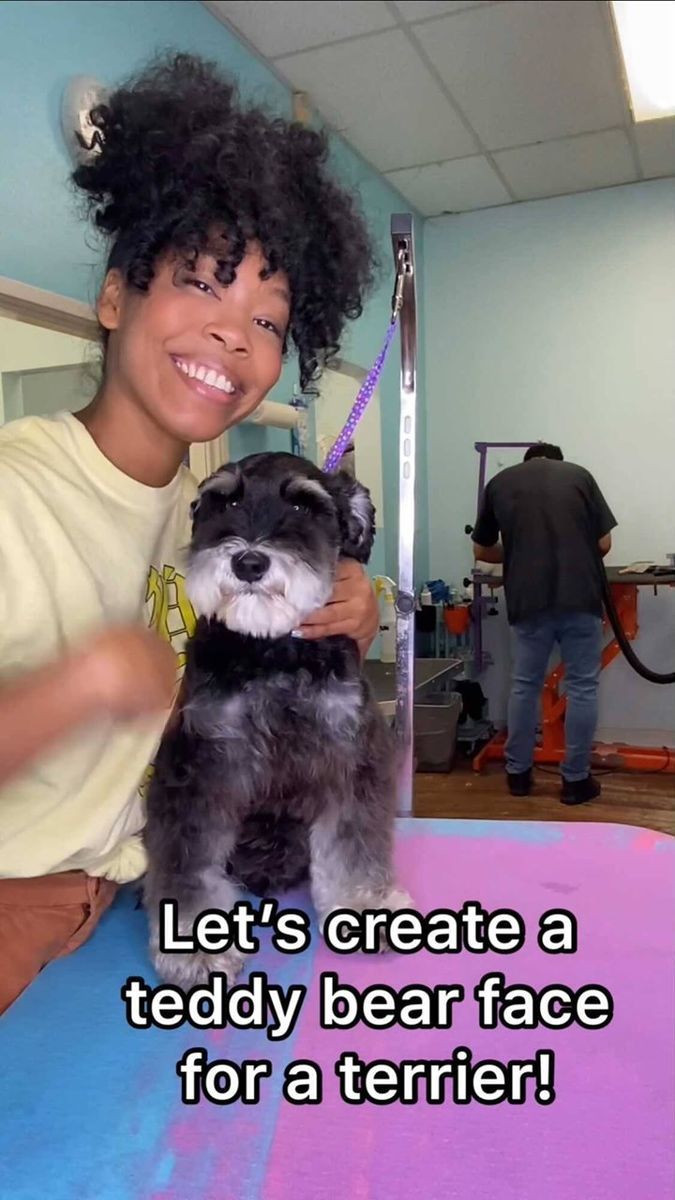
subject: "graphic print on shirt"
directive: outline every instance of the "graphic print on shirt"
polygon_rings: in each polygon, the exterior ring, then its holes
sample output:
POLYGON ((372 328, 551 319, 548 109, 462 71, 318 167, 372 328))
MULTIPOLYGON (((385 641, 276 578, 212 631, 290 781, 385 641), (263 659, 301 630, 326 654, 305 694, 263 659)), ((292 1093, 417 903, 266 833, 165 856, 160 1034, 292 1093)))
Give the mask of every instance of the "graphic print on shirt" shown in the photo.
MULTIPOLYGON (((169 564, 165 564, 160 572, 155 566, 151 566, 148 572, 145 601, 149 607, 148 627, 156 632, 159 637, 176 647, 177 667, 175 702, 184 672, 186 660, 185 641, 193 634, 196 624, 196 615, 187 594, 185 577, 169 564)), ((139 789, 140 799, 145 800, 153 769, 151 764, 145 773, 139 789)))
MULTIPOLYGON (((186 639, 193 634, 196 624, 196 616, 187 594, 185 577, 176 571, 175 567, 165 563, 160 574, 156 567, 151 566, 148 573, 145 601, 151 605, 148 624, 161 638, 173 645, 177 640, 183 648, 186 639)), ((186 652, 182 647, 177 653, 177 663, 178 683, 182 677, 186 659, 186 652)))

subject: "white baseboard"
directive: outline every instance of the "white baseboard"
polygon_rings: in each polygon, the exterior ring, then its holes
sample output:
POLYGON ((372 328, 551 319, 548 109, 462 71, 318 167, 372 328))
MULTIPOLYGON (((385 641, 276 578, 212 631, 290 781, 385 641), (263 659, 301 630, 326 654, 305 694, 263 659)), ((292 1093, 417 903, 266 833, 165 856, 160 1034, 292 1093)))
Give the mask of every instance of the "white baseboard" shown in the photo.
POLYGON ((675 730, 632 729, 626 728, 609 727, 597 729, 595 741, 612 744, 619 743, 650 747, 659 747, 664 746, 675 747, 675 730))

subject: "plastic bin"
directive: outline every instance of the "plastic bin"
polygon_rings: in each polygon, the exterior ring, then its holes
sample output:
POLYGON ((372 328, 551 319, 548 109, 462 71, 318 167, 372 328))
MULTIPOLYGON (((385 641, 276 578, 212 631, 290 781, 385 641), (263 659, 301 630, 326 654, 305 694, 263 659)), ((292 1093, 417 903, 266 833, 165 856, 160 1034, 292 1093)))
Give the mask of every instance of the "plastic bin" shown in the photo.
POLYGON ((446 773, 451 771, 454 763, 457 739, 457 726, 463 707, 462 697, 458 693, 442 694, 428 695, 423 702, 415 703, 413 724, 414 728, 414 742, 415 768, 417 772, 428 773, 446 773))
POLYGON ((469 604, 463 604, 453 607, 445 607, 443 614, 445 626, 449 633, 456 636, 461 636, 469 632, 471 623, 471 609, 469 604))

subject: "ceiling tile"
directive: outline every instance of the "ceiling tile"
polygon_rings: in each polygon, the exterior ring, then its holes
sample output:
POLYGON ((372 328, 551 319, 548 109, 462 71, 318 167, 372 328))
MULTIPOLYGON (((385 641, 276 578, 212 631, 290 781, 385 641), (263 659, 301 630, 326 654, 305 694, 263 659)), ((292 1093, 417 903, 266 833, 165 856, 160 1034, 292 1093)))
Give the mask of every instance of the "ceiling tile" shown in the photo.
POLYGON ((410 22, 438 15, 453 13, 460 10, 472 7, 480 7, 490 0, 395 0, 395 6, 406 21, 410 22))
POLYGON ((640 163, 647 178, 675 175, 675 118, 665 118, 659 120, 636 124, 635 133, 640 163))
POLYGON ((494 157, 497 164, 516 195, 521 200, 553 196, 635 181, 636 173, 628 141, 623 131, 615 130, 497 152, 494 157))
POLYGON ((337 130, 379 170, 388 170, 466 155, 475 151, 476 145, 402 31, 393 30, 349 43, 336 45, 280 59, 277 65, 294 87, 308 93, 312 103, 327 122, 337 130))
POLYGON ((565 0, 519 0, 461 12, 449 17, 415 27, 415 33, 488 150, 620 125, 623 121, 622 103, 599 9, 594 3, 570 3, 565 0))
POLYGON ((303 0, 215 0, 209 6, 211 10, 227 19, 253 45, 264 55, 271 58, 342 39, 392 27, 396 23, 384 0, 370 0, 366 3, 355 3, 350 0, 324 0, 320 3, 303 0))
POLYGON ((457 212, 510 203, 510 196, 484 156, 474 156, 452 161, 387 173, 387 177, 403 196, 425 216, 435 216, 445 212, 457 212))

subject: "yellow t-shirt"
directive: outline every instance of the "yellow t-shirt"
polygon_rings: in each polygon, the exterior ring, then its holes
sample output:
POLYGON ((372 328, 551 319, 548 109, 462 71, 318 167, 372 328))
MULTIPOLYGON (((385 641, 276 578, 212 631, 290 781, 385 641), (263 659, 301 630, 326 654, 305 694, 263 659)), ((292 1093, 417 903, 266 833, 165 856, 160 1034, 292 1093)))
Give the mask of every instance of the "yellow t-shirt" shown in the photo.
MULTIPOLYGON (((184 667, 183 642, 194 626, 194 614, 186 596, 182 563, 189 538, 189 506, 196 492, 196 480, 184 466, 168 486, 155 489, 129 478, 104 457, 81 422, 67 412, 51 418, 27 417, 0 428, 0 686, 58 657, 97 630, 113 623, 140 621, 153 628, 176 648, 179 677, 184 667)), ((34 762, 28 771, 0 787, 0 877, 24 877, 77 869, 122 882, 138 878, 146 868, 142 840, 144 783, 166 719, 167 715, 124 723, 96 718, 34 762)))

